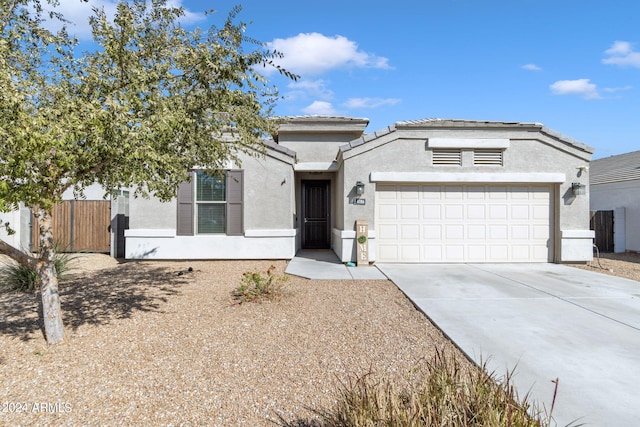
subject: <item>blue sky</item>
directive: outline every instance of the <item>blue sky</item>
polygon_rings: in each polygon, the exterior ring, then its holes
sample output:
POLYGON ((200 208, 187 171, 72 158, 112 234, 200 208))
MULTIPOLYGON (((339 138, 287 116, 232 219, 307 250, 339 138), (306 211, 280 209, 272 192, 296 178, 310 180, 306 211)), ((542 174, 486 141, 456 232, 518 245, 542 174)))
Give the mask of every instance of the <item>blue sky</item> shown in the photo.
MULTIPOLYGON (((302 76, 298 82, 287 81, 274 73, 268 75, 278 87, 283 98, 275 108, 278 115, 325 114, 369 118, 368 133, 381 129, 398 121, 428 118, 537 122, 595 148, 594 159, 640 149, 640 2, 633 0, 399 0, 392 2, 324 0, 320 2, 247 0, 243 2, 219 1, 171 0, 189 10, 185 25, 207 26, 223 21, 232 6, 239 4, 243 7, 240 20, 250 23, 246 34, 267 43, 286 54, 282 66, 302 76), (200 13, 209 9, 218 10, 211 18, 200 13)), ((76 30, 82 38, 89 7, 77 0, 61 0, 61 11, 78 24, 76 30)), ((88 4, 113 9, 112 0, 90 0, 88 4)))

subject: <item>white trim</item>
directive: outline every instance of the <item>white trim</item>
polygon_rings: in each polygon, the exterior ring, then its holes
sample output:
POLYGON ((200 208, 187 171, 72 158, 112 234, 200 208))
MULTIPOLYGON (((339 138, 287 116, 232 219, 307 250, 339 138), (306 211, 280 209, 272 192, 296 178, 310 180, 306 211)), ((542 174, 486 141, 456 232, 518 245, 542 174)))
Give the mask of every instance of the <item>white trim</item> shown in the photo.
POLYGON ((566 183, 566 177, 564 173, 484 173, 436 172, 370 172, 370 182, 457 182, 480 183, 566 183))
POLYGON ((142 236, 138 235, 126 237, 126 259, 291 259, 295 254, 295 236, 271 237, 255 237, 216 235, 184 236, 142 236))
MULTIPOLYGON (((355 230, 341 230, 333 227, 332 231, 333 235, 334 235, 340 238, 347 239, 355 239, 356 235, 356 234, 355 230)), ((371 238, 375 238, 375 230, 369 229, 368 232, 368 238, 373 239, 371 238)))
POLYGON ((428 138, 428 148, 508 148, 510 145, 510 139, 478 139, 456 138, 428 138))
POLYGON ((294 165, 294 171, 301 172, 313 172, 336 171, 338 168, 337 163, 334 161, 330 162, 308 162, 298 163, 294 165))
POLYGON ((166 238, 171 238, 176 237, 176 231, 173 229, 129 229, 124 231, 125 237, 143 237, 166 238))
POLYGON ((279 229, 277 230, 246 230, 244 234, 246 238, 247 237, 294 237, 297 233, 297 229, 279 229))
POLYGON ((592 230, 561 230, 561 238, 581 238, 579 239, 586 238, 594 238, 596 233, 592 230))

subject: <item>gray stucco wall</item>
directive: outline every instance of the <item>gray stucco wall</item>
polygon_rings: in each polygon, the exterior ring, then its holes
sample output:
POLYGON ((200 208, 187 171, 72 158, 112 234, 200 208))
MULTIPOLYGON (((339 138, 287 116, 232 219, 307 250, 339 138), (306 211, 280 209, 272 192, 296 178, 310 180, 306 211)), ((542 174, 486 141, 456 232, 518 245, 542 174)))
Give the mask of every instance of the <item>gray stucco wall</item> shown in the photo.
POLYGON ((344 205, 342 216, 336 223, 343 224, 345 230, 350 230, 357 219, 369 220, 370 230, 375 230, 375 197, 376 184, 370 181, 371 172, 435 172, 443 174, 477 174, 477 182, 482 183, 482 173, 515 174, 564 174, 565 182, 553 184, 555 213, 555 253, 560 251, 560 240, 563 230, 589 230, 588 173, 578 169, 589 164, 591 154, 544 134, 518 130, 494 130, 488 129, 460 130, 456 129, 440 130, 426 130, 396 131, 345 151, 339 159, 339 173, 343 181, 343 193, 341 201, 344 205), (428 141, 433 138, 484 139, 507 139, 510 146, 504 150, 503 166, 473 166, 472 149, 463 149, 462 166, 432 166, 431 148, 428 141), (365 205, 353 205, 349 196, 357 180, 365 183, 365 205), (587 195, 574 196, 571 187, 573 182, 578 182, 587 186, 587 195))
MULTIPOLYGON (((243 208, 244 220, 244 229, 293 229, 293 215, 295 204, 292 159, 280 153, 270 155, 254 157, 244 154, 240 155, 241 164, 229 164, 228 169, 244 169, 244 204, 243 208)), ((175 199, 169 202, 164 203, 153 197, 149 199, 139 198, 131 198, 129 202, 130 229, 146 229, 175 230, 177 221, 177 205, 175 199)))
POLYGON ((353 134, 342 134, 338 133, 320 134, 309 134, 302 133, 298 134, 288 134, 280 138, 279 144, 296 152, 298 162, 330 162, 334 160, 339 147, 353 139, 353 134))

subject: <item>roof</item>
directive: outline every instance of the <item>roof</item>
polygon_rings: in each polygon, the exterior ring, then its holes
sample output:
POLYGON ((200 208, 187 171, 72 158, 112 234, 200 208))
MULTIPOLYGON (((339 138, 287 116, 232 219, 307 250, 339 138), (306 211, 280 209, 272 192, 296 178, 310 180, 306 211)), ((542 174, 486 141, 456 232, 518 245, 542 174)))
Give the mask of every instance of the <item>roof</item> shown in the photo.
POLYGON ((288 116, 276 118, 280 121, 277 133, 274 137, 277 143, 279 135, 290 133, 325 133, 330 132, 347 133, 351 133, 356 137, 362 135, 366 127, 369 123, 369 119, 365 118, 358 118, 339 116, 330 116, 309 115, 305 116, 288 116))
POLYGON ((590 184, 593 185, 619 182, 623 181, 640 180, 640 151, 636 151, 628 153, 595 160, 590 163, 590 184))
POLYGON ((593 148, 569 137, 544 126, 540 123, 530 122, 512 122, 451 119, 427 118, 427 119, 403 121, 397 122, 393 125, 373 133, 365 135, 340 148, 343 152, 369 141, 398 130, 406 129, 429 128, 467 128, 471 129, 486 128, 511 128, 534 129, 553 138, 561 141, 589 154, 594 152, 593 148))

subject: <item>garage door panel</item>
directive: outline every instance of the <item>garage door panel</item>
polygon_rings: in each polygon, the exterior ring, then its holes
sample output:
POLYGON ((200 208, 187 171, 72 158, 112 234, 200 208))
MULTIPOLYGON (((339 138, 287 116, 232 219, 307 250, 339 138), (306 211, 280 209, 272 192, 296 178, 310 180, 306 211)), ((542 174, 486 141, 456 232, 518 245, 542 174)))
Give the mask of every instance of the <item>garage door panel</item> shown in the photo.
POLYGON ((378 228, 379 240, 398 240, 398 225, 394 224, 380 224, 378 228))
POLYGON ((552 187, 548 185, 453 185, 441 184, 399 185, 378 185, 384 191, 376 192, 376 212, 378 260, 384 262, 549 262, 552 258, 552 234, 551 221, 553 210, 551 201, 552 187))
POLYGON ((445 208, 445 220, 460 220, 464 218, 464 209, 463 205, 453 204, 451 205, 446 205, 445 208))
POLYGON ((460 224, 446 224, 445 227, 445 240, 460 240, 464 239, 464 225, 460 224))
POLYGON ((445 254, 447 262, 464 262, 464 245, 445 245, 445 254))
POLYGON ((401 204, 400 207, 400 219, 405 220, 416 220, 420 218, 419 211, 420 213, 420 208, 418 204, 401 204))
POLYGON ((423 216, 422 214, 423 219, 441 219, 442 215, 441 214, 441 208, 443 208, 439 205, 423 205, 423 216))
POLYGON ((527 242, 530 238, 529 229, 529 225, 512 225, 511 228, 511 240, 527 240, 527 242))
POLYGON ((472 240, 476 239, 480 239, 485 240, 486 238, 486 226, 483 224, 478 224, 476 225, 468 225, 467 228, 467 238, 472 240))
POLYGON ((390 262, 395 262, 400 261, 398 254, 398 245, 377 244, 377 251, 380 259, 388 260, 386 261, 390 262))
POLYGON ((484 205, 473 204, 467 206, 467 219, 474 220, 482 220, 486 219, 486 206, 484 205))
POLYGON ((485 245, 467 245, 467 257, 468 261, 475 262, 483 262, 486 258, 486 249, 485 245))
POLYGON ((420 224, 404 224, 400 226, 400 239, 405 240, 420 240, 420 224))
POLYGON ((443 258, 443 248, 441 245, 437 245, 423 245, 422 247, 423 261, 428 262, 442 262, 443 258))
POLYGON ((512 205, 511 208, 511 219, 514 220, 528 220, 530 216, 530 207, 527 205, 512 205))
POLYGON ((528 261, 530 258, 530 249, 528 245, 511 245, 512 254, 512 258, 517 261, 528 261))
POLYGON ((489 239, 492 240, 504 240, 508 239, 508 227, 505 225, 489 225, 489 239))
POLYGON ((430 224, 428 225, 423 225, 422 228, 423 232, 422 235, 422 239, 433 241, 439 241, 442 237, 442 225, 438 224, 430 224))
POLYGON ((508 209, 507 205, 497 204, 495 205, 491 205, 489 206, 489 210, 488 219, 491 220, 505 220, 509 217, 507 215, 508 209))
POLYGON ((382 220, 397 220, 398 216, 397 212, 398 208, 395 204, 391 205, 387 204, 383 204, 379 206, 379 218, 382 220))

